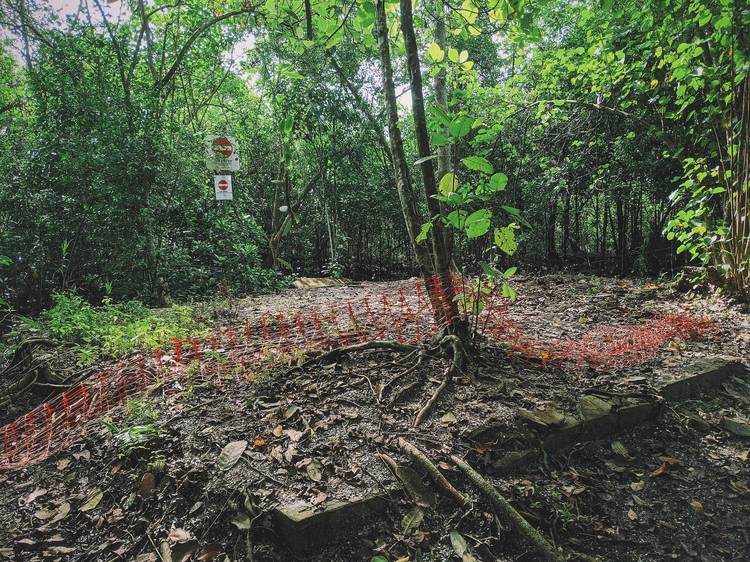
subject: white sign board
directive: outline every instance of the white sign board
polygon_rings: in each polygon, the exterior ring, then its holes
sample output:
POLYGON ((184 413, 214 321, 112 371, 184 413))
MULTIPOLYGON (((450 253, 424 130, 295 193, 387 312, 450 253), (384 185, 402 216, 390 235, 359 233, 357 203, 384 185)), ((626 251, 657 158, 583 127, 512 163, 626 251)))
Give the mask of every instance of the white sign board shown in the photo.
POLYGON ((216 200, 233 200, 232 185, 232 175, 215 175, 214 178, 215 196, 216 200))
POLYGON ((206 146, 206 164, 209 170, 217 172, 232 171, 238 171, 240 166, 239 157, 239 148, 235 138, 227 136, 212 135, 207 137, 206 146))

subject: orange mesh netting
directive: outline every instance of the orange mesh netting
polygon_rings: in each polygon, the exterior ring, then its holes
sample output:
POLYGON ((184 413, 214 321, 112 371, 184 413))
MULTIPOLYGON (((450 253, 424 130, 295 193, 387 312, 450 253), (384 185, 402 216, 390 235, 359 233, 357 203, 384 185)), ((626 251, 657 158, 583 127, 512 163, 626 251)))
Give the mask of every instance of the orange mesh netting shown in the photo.
MULTIPOLYGON (((138 354, 109 368, 103 369, 0 429, 0 469, 15 469, 38 462, 67 447, 87 433, 109 411, 134 397, 155 382, 173 382, 189 376, 223 385, 233 381, 247 380, 253 369, 298 361, 305 353, 368 341, 391 339, 406 343, 418 344, 436 334, 439 329, 433 318, 432 306, 442 306, 449 322, 451 313, 442 284, 433 278, 429 295, 422 281, 406 282, 389 291, 373 293, 326 308, 311 306, 274 314, 266 313, 242 325, 227 328, 207 338, 174 339, 171 349, 157 349, 151 354, 138 354)), ((476 321, 479 333, 489 341, 504 345, 510 354, 526 361, 576 368, 610 369, 637 365, 654 357, 665 342, 674 338, 699 337, 713 325, 710 320, 673 314, 649 320, 640 324, 599 326, 579 338, 540 339, 529 335, 509 317, 507 302, 494 290, 481 295, 483 309, 476 321)), ((451 280, 455 294, 463 294, 464 285, 458 277, 451 280)))

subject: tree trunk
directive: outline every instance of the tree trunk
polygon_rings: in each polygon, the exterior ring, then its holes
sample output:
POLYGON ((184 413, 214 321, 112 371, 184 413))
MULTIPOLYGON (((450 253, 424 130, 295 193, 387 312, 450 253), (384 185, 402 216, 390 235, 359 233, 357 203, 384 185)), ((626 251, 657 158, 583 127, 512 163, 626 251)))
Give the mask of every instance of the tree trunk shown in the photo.
POLYGON ((422 173, 423 187, 430 216, 434 221, 432 231, 432 255, 438 288, 441 308, 435 311, 437 319, 442 315, 450 333, 458 319, 458 312, 450 279, 450 252, 445 243, 444 226, 440 219, 441 215, 439 203, 436 198, 438 194, 432 159, 427 159, 431 154, 427 129, 422 83, 422 78, 417 45, 413 22, 411 0, 400 0, 401 16, 401 26, 407 58, 407 65, 410 79, 412 108, 418 152, 419 157, 423 160, 420 165, 422 173))
POLYGON ((431 260, 427 249, 424 245, 415 243, 421 228, 421 219, 418 214, 415 198, 411 186, 409 170, 404 151, 403 141, 398 123, 398 111, 388 39, 388 30, 385 9, 384 0, 378 0, 376 21, 381 69, 383 76, 383 89, 386 107, 391 157, 393 163, 396 179, 396 186, 405 223, 421 274, 427 283, 433 272, 431 260))
MULTIPOLYGON (((444 0, 436 0, 435 28, 434 33, 436 42, 445 53, 448 50, 446 38, 445 17, 445 9, 444 0)), ((435 75, 433 83, 434 85, 435 103, 443 109, 446 113, 449 111, 448 102, 446 73, 445 69, 441 69, 439 73, 435 75)), ((439 183, 445 174, 451 172, 451 149, 449 145, 443 145, 437 148, 437 161, 438 167, 436 181, 439 183)), ((449 253, 449 259, 452 248, 452 237, 450 229, 443 229, 444 237, 444 243, 449 253)), ((445 214, 445 208, 441 203, 441 214, 445 214)))

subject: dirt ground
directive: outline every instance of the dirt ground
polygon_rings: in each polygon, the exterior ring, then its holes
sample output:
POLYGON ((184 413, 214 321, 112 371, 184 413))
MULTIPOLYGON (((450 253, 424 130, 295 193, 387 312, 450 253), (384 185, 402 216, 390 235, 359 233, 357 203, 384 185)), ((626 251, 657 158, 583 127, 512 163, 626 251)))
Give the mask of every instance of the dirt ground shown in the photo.
MULTIPOLYGON (((718 424, 722 416, 750 418, 750 388, 741 380, 731 381, 704 396, 669 408, 659 419, 607 439, 585 443, 510 473, 494 472, 496 454, 512 449, 527 427, 518 418, 518 409, 553 408, 563 413, 574 413, 579 397, 590 390, 646 395, 695 358, 722 355, 735 356, 750 366, 750 320, 747 313, 717 297, 681 294, 655 282, 558 275, 517 280, 518 300, 510 306, 510 317, 528 332, 544 338, 577 337, 599 324, 639 322, 664 313, 679 312, 713 318, 717 327, 702 340, 668 342, 654 360, 640 366, 612 371, 576 370, 534 366, 509 357, 500 348, 484 349, 471 366, 469 376, 454 382, 419 429, 413 427, 414 416, 438 383, 446 363, 432 358, 390 386, 387 381, 414 363, 413 358, 387 351, 360 352, 290 373, 282 367, 250 373, 248 382, 224 388, 186 382, 153 388, 128 414, 121 412, 67 451, 35 467, 0 474, 0 557, 16 560, 190 560, 251 560, 289 560, 295 557, 266 516, 277 506, 303 503, 320 510, 331 503, 387 493, 386 509, 352 534, 307 557, 311 560, 368 560, 379 555, 388 560, 459 560, 449 535, 456 530, 469 545, 465 560, 535 560, 534 554, 518 541, 447 461, 450 453, 464 457, 498 487, 521 513, 567 552, 577 551, 609 560, 750 560, 750 440, 729 433, 718 424), (466 510, 440 495, 435 506, 417 512, 408 496, 392 489, 393 478, 377 455, 385 451, 403 465, 411 463, 389 445, 399 435, 421 448, 474 503, 466 510), (491 422, 505 428, 493 447, 478 447, 469 436, 491 422)), ((341 287, 289 290, 281 294, 238 301, 216 316, 219 322, 231 322, 267 311, 288 310, 313 304, 319 307, 390 286, 384 282, 341 287)))

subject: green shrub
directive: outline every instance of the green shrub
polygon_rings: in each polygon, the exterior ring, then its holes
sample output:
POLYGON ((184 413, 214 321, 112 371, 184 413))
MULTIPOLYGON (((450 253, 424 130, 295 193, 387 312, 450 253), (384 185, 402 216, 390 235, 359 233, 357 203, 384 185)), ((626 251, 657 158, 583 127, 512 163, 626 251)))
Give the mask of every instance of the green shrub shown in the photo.
POLYGON ((54 306, 43 313, 40 319, 42 327, 47 329, 53 337, 78 344, 81 364, 87 365, 102 357, 117 357, 141 349, 153 349, 164 346, 170 346, 172 338, 183 338, 193 335, 200 335, 200 326, 193 317, 191 307, 177 305, 164 309, 154 310, 137 301, 130 301, 116 304, 106 299, 102 307, 94 307, 78 295, 71 293, 57 293, 53 296, 54 306))

